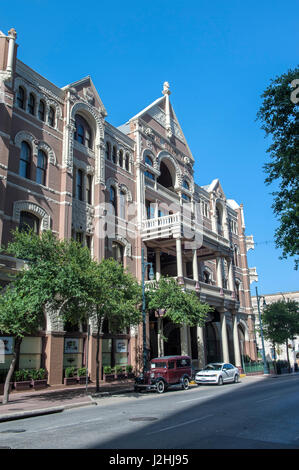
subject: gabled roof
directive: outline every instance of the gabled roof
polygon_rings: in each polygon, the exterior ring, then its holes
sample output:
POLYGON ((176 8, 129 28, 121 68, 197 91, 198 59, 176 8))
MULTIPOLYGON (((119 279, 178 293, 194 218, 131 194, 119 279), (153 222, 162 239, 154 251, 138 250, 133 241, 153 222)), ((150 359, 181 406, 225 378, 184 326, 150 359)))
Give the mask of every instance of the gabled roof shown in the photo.
POLYGON ((91 88, 93 94, 95 99, 98 103, 100 108, 103 113, 103 114, 107 116, 107 112, 99 95, 95 86, 94 85, 92 80, 90 76, 89 75, 75 82, 73 82, 69 84, 62 88, 64 90, 68 88, 75 88, 80 87, 91 88))
MULTIPOLYGON (((167 111, 166 100, 170 98, 165 94, 163 96, 157 99, 148 106, 129 119, 129 121, 118 128, 126 131, 128 123, 136 119, 140 118, 144 115, 148 114, 166 129, 165 124, 162 123, 162 119, 166 116, 167 111)), ((178 120, 175 113, 171 103, 169 101, 169 114, 170 126, 172 131, 176 138, 180 140, 186 147, 190 157, 194 162, 194 158, 188 144, 178 120)))

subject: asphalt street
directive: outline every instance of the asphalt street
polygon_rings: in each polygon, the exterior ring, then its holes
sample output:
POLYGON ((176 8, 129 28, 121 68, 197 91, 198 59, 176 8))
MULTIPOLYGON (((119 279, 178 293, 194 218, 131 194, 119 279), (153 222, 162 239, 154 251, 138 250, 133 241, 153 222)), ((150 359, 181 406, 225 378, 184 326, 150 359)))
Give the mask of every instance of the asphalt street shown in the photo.
POLYGON ((67 410, 59 414, 35 417, 0 424, 0 448, 23 449, 299 449, 299 374, 274 378, 244 378, 239 384, 227 384, 223 386, 205 385, 191 388, 187 391, 172 389, 161 395, 152 392, 139 394, 135 393, 98 399, 96 406, 67 410))

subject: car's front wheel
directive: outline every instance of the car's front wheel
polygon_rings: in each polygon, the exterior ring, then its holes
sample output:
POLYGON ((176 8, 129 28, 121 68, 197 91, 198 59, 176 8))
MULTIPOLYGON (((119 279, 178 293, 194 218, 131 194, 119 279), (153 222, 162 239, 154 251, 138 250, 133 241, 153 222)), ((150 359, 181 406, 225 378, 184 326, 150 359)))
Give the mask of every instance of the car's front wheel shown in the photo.
POLYGON ((183 380, 182 385, 182 389, 187 390, 189 387, 189 380, 186 376, 183 380))
POLYGON ((159 394, 160 394, 164 393, 165 389, 165 385, 163 381, 164 380, 159 380, 156 385, 156 389, 159 394))
POLYGON ((221 375, 218 380, 218 385, 221 386, 223 385, 223 379, 221 375))

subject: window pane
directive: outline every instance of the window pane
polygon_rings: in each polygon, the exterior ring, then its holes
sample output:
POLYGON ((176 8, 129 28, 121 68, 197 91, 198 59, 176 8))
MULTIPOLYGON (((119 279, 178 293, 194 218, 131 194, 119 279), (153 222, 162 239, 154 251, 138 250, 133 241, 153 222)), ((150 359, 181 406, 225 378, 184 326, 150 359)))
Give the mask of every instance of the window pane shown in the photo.
POLYGON ((30 170, 31 154, 31 150, 29 144, 26 142, 22 142, 21 147, 20 163, 19 170, 19 174, 25 178, 30 178, 30 170))
POLYGON ((21 87, 19 87, 17 97, 17 104, 19 108, 24 109, 24 102, 25 96, 24 89, 21 87))
POLYGON ((40 184, 41 184, 45 185, 46 181, 46 173, 47 161, 47 157, 45 153, 41 150, 39 150, 38 153, 37 165, 36 176, 36 181, 40 184))
POLYGON ((39 220, 37 217, 30 213, 23 211, 22 211, 20 215, 20 223, 19 230, 22 231, 28 231, 32 229, 34 233, 38 234, 39 232, 39 220))
POLYGON ((83 174, 82 170, 78 170, 77 173, 77 180, 76 184, 77 188, 77 198, 82 201, 83 199, 83 174))
POLYGON ((48 120, 49 124, 53 127, 54 127, 55 116, 55 112, 53 108, 51 106, 49 110, 48 120))
POLYGON ((40 101, 39 105, 38 116, 40 120, 44 121, 45 119, 45 105, 43 101, 40 101))
POLYGON ((87 175, 86 184, 86 200, 88 204, 92 204, 92 177, 91 175, 87 175))
POLYGON ((29 95, 28 106, 28 110, 30 114, 34 115, 35 99, 33 94, 31 92, 29 95))

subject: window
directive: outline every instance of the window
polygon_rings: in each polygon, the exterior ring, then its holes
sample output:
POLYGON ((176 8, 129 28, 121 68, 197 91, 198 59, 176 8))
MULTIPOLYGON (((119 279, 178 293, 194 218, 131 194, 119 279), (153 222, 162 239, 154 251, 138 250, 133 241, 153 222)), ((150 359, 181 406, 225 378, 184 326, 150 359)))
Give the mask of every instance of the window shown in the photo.
POLYGON ((45 185, 46 183, 46 175, 47 161, 47 157, 45 153, 41 150, 39 150, 38 153, 37 161, 36 178, 36 182, 40 184, 45 185))
POLYGON ((203 282, 207 284, 211 284, 211 276, 209 272, 208 271, 204 271, 203 274, 203 282))
POLYGON ((106 142, 106 159, 109 160, 110 160, 111 154, 111 146, 110 142, 106 142))
POLYGON ((129 155, 127 152, 125 159, 125 167, 126 171, 129 171, 130 169, 130 164, 129 155))
POLYGON ((40 222, 38 218, 34 215, 30 213, 25 211, 21 211, 20 215, 20 219, 19 230, 22 231, 26 231, 33 230, 34 233, 38 234, 39 232, 39 224, 40 222))
POLYGON ((50 107, 49 109, 48 120, 48 124, 53 127, 54 127, 55 123, 55 111, 53 107, 50 107))
POLYGON ((185 179, 183 182, 183 188, 187 189, 188 191, 189 189, 189 185, 187 181, 185 179))
POLYGON ((110 188, 110 203, 112 207, 109 209, 111 209, 111 213, 116 216, 117 214, 117 207, 116 192, 115 188, 112 186, 110 188))
POLYGON ((90 235, 86 235, 85 239, 86 241, 86 245, 89 250, 91 250, 92 240, 92 236, 90 235))
POLYGON ((76 129, 76 139, 79 143, 84 144, 84 129, 82 125, 78 125, 76 129))
POLYGON ((126 217, 126 195, 124 191, 121 191, 120 194, 120 215, 119 213, 120 218, 125 219, 126 217))
POLYGON ((33 115, 34 115, 35 105, 35 98, 33 94, 31 93, 29 94, 28 105, 28 112, 33 115))
POLYGON ((82 246, 83 242, 83 233, 81 232, 76 232, 75 237, 76 242, 80 243, 82 246))
POLYGON ((190 359, 180 359, 176 361, 177 367, 179 368, 183 367, 187 367, 191 365, 191 363, 190 359))
POLYGON ((81 200, 82 202, 83 198, 83 171, 79 169, 77 170, 76 187, 76 193, 77 199, 81 200))
POLYGON ((86 182, 86 201, 88 204, 92 204, 92 175, 87 175, 86 182))
POLYGON ((147 171, 146 170, 144 174, 145 176, 146 177, 154 181, 155 180, 155 176, 151 173, 147 171))
POLYGON ((113 163, 117 164, 116 163, 117 159, 117 151, 116 146, 113 146, 112 159, 113 163))
POLYGON ((45 104, 42 100, 39 102, 38 115, 38 116, 41 121, 45 121, 45 104))
POLYGON ((31 149, 28 143, 26 142, 22 142, 21 147, 20 162, 19 171, 19 175, 25 178, 30 178, 31 155, 31 149))
POLYGON ((191 201, 189 196, 183 193, 182 194, 182 199, 184 200, 183 203, 185 201, 190 202, 191 201))
POLYGON ((119 152, 119 163, 120 167, 123 167, 123 152, 121 149, 119 152))
POLYGON ((153 166, 153 162, 151 158, 147 155, 145 157, 145 163, 150 166, 153 166))
POLYGON ((124 248, 120 243, 114 242, 112 244, 112 256, 114 260, 121 264, 123 264, 124 259, 124 248))
POLYGON ((25 92, 23 87, 19 86, 17 94, 17 106, 22 109, 24 109, 25 105, 25 92))

